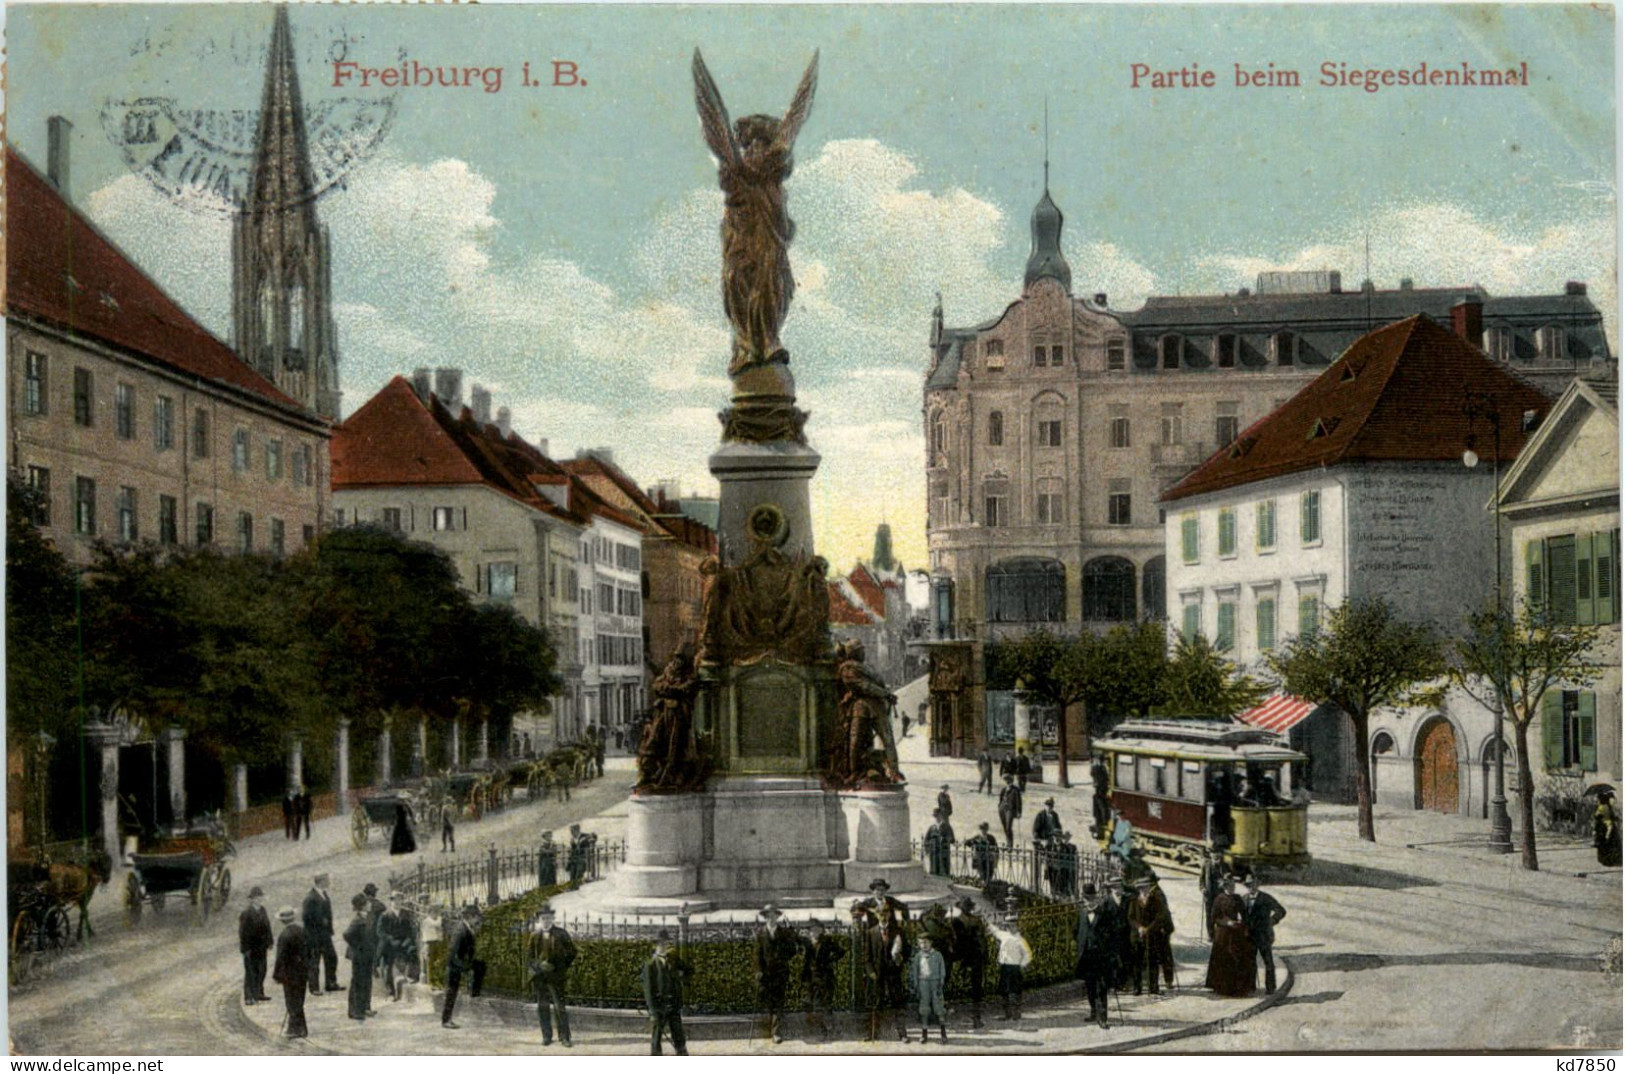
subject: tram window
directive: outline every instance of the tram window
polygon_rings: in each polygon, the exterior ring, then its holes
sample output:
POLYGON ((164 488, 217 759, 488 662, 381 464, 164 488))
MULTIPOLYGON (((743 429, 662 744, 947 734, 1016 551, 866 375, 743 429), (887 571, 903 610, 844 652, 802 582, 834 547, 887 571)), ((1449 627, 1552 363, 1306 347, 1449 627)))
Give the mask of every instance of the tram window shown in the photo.
POLYGON ((1166 760, 1162 758, 1148 758, 1150 774, 1149 787, 1156 794, 1165 795, 1169 793, 1167 783, 1166 760))
POLYGON ((1186 761, 1182 763, 1181 790, 1180 797, 1193 801, 1199 802, 1203 801, 1203 782, 1201 774, 1201 765, 1196 762, 1186 761))
POLYGON ((1119 789, 1130 790, 1137 789, 1138 784, 1135 778, 1135 760, 1134 755, 1118 755, 1118 771, 1114 786, 1119 789))

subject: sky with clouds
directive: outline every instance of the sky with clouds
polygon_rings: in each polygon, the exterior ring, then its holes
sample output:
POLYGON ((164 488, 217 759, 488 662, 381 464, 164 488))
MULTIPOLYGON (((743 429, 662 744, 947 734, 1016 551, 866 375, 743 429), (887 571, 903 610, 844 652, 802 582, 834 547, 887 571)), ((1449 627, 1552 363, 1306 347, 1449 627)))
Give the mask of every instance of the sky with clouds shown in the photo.
MULTIPOLYGON (((788 186, 797 292, 785 330, 812 443, 825 457, 813 490, 819 549, 840 567, 867 553, 876 522, 890 520, 904 562, 925 566, 920 390, 933 297, 940 291, 950 324, 980 322, 1018 296, 1031 208, 1042 188, 1043 112, 1048 103, 1052 194, 1067 216, 1064 244, 1079 293, 1107 292, 1114 308, 1135 309, 1149 294, 1233 291, 1264 269, 1331 268, 1356 281, 1369 269, 1379 286, 1481 284, 1495 294, 1555 291, 1569 278, 1588 281, 1617 347, 1614 21, 1607 6, 1202 7, 1164 6, 636 7, 405 7, 298 5, 291 20, 307 109, 340 99, 394 102, 384 138, 318 204, 332 237, 334 297, 347 410, 411 367, 455 365, 513 409, 516 428, 560 455, 602 444, 639 480, 713 491, 704 460, 717 445, 729 339, 718 283, 721 198, 693 109, 689 56, 700 45, 733 115, 782 111, 812 50, 821 49, 819 93, 788 186), (1326 61, 1358 67, 1529 66, 1529 88, 1364 91, 1315 85, 1326 61), (334 58, 380 68, 402 62, 504 68, 502 89, 333 87, 334 58), (1133 65, 1213 70, 1214 88, 1156 91, 1132 86, 1133 65), (1236 89, 1235 64, 1301 71, 1298 89, 1236 89), (553 59, 575 62, 586 86, 546 86, 553 59), (519 84, 527 59, 544 85, 519 84)), ((43 167, 47 115, 74 121, 72 196, 85 211, 208 327, 229 333, 229 222, 170 197, 128 167, 116 142, 119 103, 149 97, 216 113, 255 109, 272 16, 264 6, 14 6, 8 13, 8 137, 43 167)))

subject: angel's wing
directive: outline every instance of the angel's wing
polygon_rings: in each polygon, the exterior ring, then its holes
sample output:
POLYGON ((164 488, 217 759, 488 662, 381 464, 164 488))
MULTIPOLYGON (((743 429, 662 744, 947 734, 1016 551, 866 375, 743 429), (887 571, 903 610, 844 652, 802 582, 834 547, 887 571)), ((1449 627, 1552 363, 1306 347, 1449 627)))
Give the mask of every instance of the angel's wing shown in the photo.
POLYGON ((816 88, 819 53, 815 49, 815 53, 780 124, 778 135, 778 142, 787 149, 792 146, 802 126, 809 115, 816 88))
POLYGON ((692 65, 697 107, 705 140, 716 157, 727 167, 737 166, 740 160, 740 149, 735 139, 727 109, 698 49, 696 48, 692 65))

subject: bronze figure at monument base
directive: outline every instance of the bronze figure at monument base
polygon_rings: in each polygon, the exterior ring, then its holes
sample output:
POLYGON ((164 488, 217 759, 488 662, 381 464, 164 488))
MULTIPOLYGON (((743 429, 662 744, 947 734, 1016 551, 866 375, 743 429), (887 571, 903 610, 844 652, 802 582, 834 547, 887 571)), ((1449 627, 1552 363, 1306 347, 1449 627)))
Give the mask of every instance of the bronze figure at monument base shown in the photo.
POLYGON ((633 791, 638 794, 687 792, 702 787, 709 773, 708 752, 693 725, 694 702, 701 685, 691 659, 682 651, 673 656, 651 686, 653 710, 639 743, 637 756, 639 779, 633 791))

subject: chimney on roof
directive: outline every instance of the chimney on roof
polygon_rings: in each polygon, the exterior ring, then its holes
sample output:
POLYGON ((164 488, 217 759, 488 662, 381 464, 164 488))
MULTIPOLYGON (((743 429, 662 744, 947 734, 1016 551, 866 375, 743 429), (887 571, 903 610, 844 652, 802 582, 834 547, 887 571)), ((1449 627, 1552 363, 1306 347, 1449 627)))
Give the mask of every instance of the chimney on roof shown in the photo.
POLYGON ((461 389, 462 370, 454 367, 442 367, 435 370, 435 393, 443 405, 454 412, 462 407, 461 389))
POLYGON ((474 383, 471 387, 471 404, 474 420, 482 426, 491 423, 491 393, 480 384, 474 383))
POLYGON ((506 405, 498 408, 496 416, 496 423, 500 432, 504 437, 508 436, 511 431, 511 410, 506 405))
POLYGON ((549 453, 550 444, 548 438, 538 438, 533 445, 544 456, 551 457, 549 453))
POLYGON ((1571 280, 1565 283, 1565 295, 1574 296, 1585 296, 1587 293, 1587 286, 1585 282, 1571 280))
POLYGON ((578 459, 594 458, 608 465, 615 465, 614 451, 611 447, 601 447, 586 448, 578 450, 577 455, 578 459))
POLYGON ((70 184, 70 141, 73 124, 63 116, 53 115, 48 120, 47 179, 65 201, 71 201, 70 184))
POLYGON ((1329 272, 1329 292, 1333 294, 1342 294, 1341 277, 1341 272, 1335 270, 1329 272))
POLYGON ((1482 299, 1476 294, 1466 294, 1451 309, 1451 330, 1475 348, 1483 349, 1483 308, 1482 299))
POLYGON ((1399 283, 1399 289, 1402 291, 1408 291, 1413 290, 1414 286, 1412 278, 1402 278, 1399 283))
POLYGON ((411 380, 413 390, 421 402, 427 405, 429 396, 431 392, 431 370, 425 367, 418 367, 412 371, 411 380))

